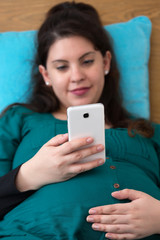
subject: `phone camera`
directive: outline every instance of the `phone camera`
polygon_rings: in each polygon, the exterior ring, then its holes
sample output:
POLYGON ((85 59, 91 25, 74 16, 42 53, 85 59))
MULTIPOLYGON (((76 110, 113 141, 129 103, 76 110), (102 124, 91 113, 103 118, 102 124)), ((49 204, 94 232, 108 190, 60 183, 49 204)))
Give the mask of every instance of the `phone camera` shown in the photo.
POLYGON ((84 113, 83 116, 84 118, 88 118, 89 117, 89 113, 84 113))

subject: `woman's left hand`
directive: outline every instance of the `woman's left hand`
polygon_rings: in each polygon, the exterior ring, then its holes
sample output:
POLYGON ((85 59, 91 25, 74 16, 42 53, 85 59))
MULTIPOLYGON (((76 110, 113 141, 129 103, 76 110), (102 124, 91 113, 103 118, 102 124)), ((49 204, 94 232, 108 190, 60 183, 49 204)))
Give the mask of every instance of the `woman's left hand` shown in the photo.
POLYGON ((86 218, 88 222, 92 222, 92 228, 97 231, 107 232, 105 236, 110 239, 117 239, 115 240, 124 239, 139 239, 155 234, 160 234, 160 201, 154 198, 149 195, 139 191, 129 189, 126 189, 119 191, 111 193, 113 197, 121 200, 124 199, 128 199, 132 201, 128 203, 113 204, 111 205, 106 205, 93 208, 88 211, 90 215, 86 218))

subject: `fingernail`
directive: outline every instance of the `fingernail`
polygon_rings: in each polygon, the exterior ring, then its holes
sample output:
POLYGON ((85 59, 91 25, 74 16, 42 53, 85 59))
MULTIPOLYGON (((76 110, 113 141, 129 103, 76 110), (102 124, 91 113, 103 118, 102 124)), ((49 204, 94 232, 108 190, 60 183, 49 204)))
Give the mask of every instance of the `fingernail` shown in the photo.
POLYGON ((118 194, 122 191, 115 191, 111 193, 111 194, 113 197, 115 193, 116 195, 118 192, 118 194))
POLYGON ((87 222, 94 222, 94 221, 93 217, 89 216, 87 218, 87 222))
POLYGON ((95 214, 96 212, 96 210, 94 209, 90 209, 89 212, 89 214, 95 214))
POLYGON ((87 140, 87 143, 89 143, 93 142, 93 138, 89 138, 91 137, 87 138, 86 142, 87 140))
POLYGON ((98 165, 103 165, 104 164, 104 160, 102 159, 101 159, 98 161, 98 165))
POLYGON ((65 138, 67 135, 68 137, 68 133, 66 133, 61 136, 65 138))
POLYGON ((94 225, 93 223, 92 228, 98 230, 99 229, 99 225, 95 224, 94 225))
POLYGON ((99 145, 98 147, 97 145, 97 150, 100 151, 104 150, 104 146, 103 145, 99 145))
POLYGON ((112 235, 107 233, 105 236, 107 238, 112 239, 112 235))

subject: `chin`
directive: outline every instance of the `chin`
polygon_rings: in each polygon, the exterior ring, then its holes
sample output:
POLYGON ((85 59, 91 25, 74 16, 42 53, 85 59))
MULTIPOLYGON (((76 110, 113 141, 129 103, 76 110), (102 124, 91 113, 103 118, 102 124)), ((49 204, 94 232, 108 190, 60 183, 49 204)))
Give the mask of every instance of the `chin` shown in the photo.
POLYGON ((92 101, 82 101, 78 102, 79 101, 75 102, 72 106, 74 106, 85 105, 95 103, 92 101))

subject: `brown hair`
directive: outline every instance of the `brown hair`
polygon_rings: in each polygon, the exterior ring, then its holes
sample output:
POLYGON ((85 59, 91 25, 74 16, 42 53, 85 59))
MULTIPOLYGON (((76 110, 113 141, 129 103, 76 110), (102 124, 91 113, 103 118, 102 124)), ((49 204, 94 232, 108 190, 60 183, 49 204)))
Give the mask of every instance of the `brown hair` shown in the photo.
POLYGON ((108 33, 103 27, 97 12, 92 6, 84 3, 78 3, 72 2, 65 2, 57 5, 50 9, 46 16, 46 18, 39 30, 37 36, 37 53, 35 65, 33 69, 33 94, 28 104, 22 104, 36 112, 54 112, 59 109, 59 101, 54 93, 52 87, 46 86, 42 77, 38 70, 39 65, 46 67, 46 63, 49 50, 52 44, 59 39, 72 36, 81 36, 89 40, 94 45, 95 49, 99 50, 104 57, 106 51, 110 51, 112 56, 111 66, 109 74, 105 76, 106 79, 103 91, 99 101, 104 104, 105 110, 106 123, 112 124, 113 128, 120 127, 128 127, 129 133, 133 137, 132 130, 133 129, 144 136, 149 137, 153 136, 153 130, 150 123, 144 119, 132 120, 129 113, 123 108, 121 95, 119 85, 119 73, 111 43, 111 39, 108 33))

